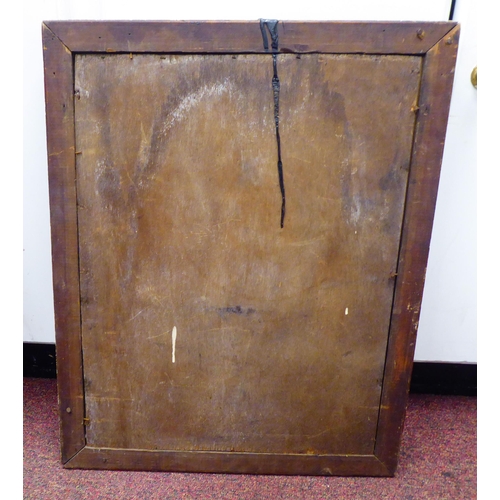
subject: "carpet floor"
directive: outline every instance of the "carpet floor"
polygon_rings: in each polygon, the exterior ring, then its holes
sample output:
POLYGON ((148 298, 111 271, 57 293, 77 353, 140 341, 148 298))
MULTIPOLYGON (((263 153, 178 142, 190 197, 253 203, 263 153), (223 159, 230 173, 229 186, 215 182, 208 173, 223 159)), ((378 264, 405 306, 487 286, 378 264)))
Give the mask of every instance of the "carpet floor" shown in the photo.
POLYGON ((411 500, 471 500, 477 498, 477 398, 454 396, 410 395, 398 469, 395 478, 377 478, 231 475, 219 474, 199 474, 74 470, 63 470, 59 460, 59 432, 56 379, 24 378, 24 466, 23 479, 24 499, 42 500, 159 499, 253 499, 257 500, 272 499, 411 500))

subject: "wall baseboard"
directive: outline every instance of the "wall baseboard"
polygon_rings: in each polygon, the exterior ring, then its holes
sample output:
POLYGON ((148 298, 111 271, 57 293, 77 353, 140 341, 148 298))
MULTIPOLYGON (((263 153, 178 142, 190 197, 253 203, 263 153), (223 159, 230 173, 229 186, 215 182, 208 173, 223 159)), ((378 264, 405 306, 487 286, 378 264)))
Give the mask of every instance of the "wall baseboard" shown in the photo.
MULTIPOLYGON (((477 364, 424 362, 414 362, 410 393, 421 394, 477 396, 477 364)), ((23 342, 23 376, 29 378, 56 378, 56 359, 55 344, 23 342)))
POLYGON ((56 359, 55 344, 51 343, 41 343, 23 342, 23 377, 30 378, 56 378, 56 359))
POLYGON ((414 362, 410 389, 410 393, 423 394, 450 395, 477 396, 477 363, 425 362, 414 362))

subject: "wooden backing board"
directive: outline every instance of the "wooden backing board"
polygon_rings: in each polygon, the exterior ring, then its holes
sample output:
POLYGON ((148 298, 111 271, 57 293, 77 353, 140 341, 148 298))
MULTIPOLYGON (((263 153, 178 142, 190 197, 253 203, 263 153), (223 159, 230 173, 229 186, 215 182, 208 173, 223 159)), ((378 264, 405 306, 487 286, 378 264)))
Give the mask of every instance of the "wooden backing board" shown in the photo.
POLYGON ((63 464, 67 467, 118 469, 295 474, 391 475, 395 471, 409 383, 458 39, 458 27, 453 23, 278 23, 279 44, 273 70, 273 55, 264 49, 259 23, 48 22, 43 25, 58 374, 63 464), (275 69, 280 80, 278 110, 272 84, 275 69), (286 214, 280 228, 281 201, 286 191, 286 214), (283 179, 278 175, 277 156, 282 160, 283 179))

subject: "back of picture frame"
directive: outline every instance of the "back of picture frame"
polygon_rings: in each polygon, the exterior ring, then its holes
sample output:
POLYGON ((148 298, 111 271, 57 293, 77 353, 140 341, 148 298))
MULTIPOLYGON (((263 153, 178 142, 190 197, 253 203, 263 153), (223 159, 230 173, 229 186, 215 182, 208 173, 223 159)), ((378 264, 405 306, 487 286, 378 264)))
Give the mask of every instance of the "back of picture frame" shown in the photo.
POLYGON ((387 23, 295 22, 263 20, 255 22, 45 22, 43 27, 58 379, 62 459, 65 467, 115 469, 281 474, 390 475, 395 473, 411 371, 460 28, 454 23, 387 23))

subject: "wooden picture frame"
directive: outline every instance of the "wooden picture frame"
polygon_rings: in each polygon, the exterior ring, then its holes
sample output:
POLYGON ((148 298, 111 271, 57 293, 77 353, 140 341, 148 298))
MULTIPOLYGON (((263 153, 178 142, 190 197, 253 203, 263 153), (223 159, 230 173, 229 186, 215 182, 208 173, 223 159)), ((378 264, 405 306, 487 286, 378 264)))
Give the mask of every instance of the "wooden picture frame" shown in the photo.
POLYGON ((61 432, 62 463, 66 468, 112 469, 234 473, 387 476, 395 474, 405 413, 437 191, 459 36, 459 26, 452 22, 280 22, 276 25, 256 22, 108 22, 52 21, 43 23, 43 40, 53 264, 58 386, 61 432), (409 171, 404 197, 404 212, 398 244, 397 268, 391 278, 394 285, 374 444, 372 453, 270 452, 223 449, 167 449, 107 447, 88 443, 87 434, 86 385, 82 347, 82 286, 78 202, 77 161, 82 152, 77 149, 75 126, 75 59, 82 55, 107 57, 118 54, 195 55, 265 54, 269 59, 271 54, 301 56, 312 54, 327 54, 418 57, 421 70, 418 82, 418 100, 411 110, 415 117, 411 146, 409 171), (271 46, 273 25, 279 37, 279 46, 271 46), (263 30, 270 39, 267 50, 263 44, 263 30))

